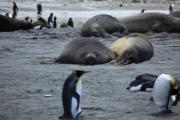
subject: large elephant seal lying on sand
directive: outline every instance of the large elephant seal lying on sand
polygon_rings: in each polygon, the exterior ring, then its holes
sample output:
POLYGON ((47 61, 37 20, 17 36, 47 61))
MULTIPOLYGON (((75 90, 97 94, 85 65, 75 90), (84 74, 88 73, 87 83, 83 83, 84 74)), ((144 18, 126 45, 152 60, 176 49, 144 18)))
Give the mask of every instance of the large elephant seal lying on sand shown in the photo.
POLYGON ((103 14, 99 14, 101 15, 97 15, 88 20, 82 27, 81 30, 81 35, 84 37, 88 37, 92 36, 99 37, 109 37, 109 34, 116 33, 114 32, 122 34, 123 33, 127 33, 127 30, 116 18, 109 15, 103 14))
POLYGON ((158 32, 180 32, 180 19, 174 17, 170 15, 162 13, 142 13, 144 14, 139 14, 135 16, 126 17, 119 20, 126 26, 126 27, 130 33, 132 32, 136 32, 143 33, 151 31, 158 32))
POLYGON ((115 58, 115 54, 108 48, 100 42, 95 38, 78 38, 71 41, 71 42, 67 44, 61 54, 56 60, 55 62, 58 63, 62 63, 79 64, 92 65, 97 64, 101 64, 106 63, 110 61, 115 58))
POLYGON ((42 18, 40 17, 37 22, 35 22, 33 23, 22 20, 15 19, 9 18, 11 17, 4 16, 0 14, 0 32, 6 32, 18 30, 27 30, 31 29, 36 26, 41 25, 45 27, 47 27, 46 21, 42 18))
POLYGON ((138 34, 129 34, 128 36, 121 38, 112 43, 111 48, 111 50, 117 54, 117 58, 116 59, 111 61, 110 63, 115 64, 113 63, 123 64, 138 63, 142 62, 146 60, 148 60, 152 57, 154 52, 152 44, 142 35, 138 34))

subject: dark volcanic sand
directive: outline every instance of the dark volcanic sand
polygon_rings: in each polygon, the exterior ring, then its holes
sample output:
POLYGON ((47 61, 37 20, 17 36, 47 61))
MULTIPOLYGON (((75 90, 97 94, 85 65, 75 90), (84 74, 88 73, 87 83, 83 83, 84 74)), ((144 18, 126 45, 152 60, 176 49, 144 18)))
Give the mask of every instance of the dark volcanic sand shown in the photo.
MULTIPOLYGON (((155 51, 154 57, 149 61, 138 64, 132 64, 124 66, 103 64, 103 65, 86 66, 66 64, 53 64, 54 59, 59 55, 65 45, 74 38, 79 36, 79 29, 51 29, 40 31, 36 30, 26 31, 20 31, 5 33, 0 33, 0 109, 0 120, 58 120, 58 116, 63 113, 61 98, 62 89, 64 81, 73 69, 83 69, 92 71, 82 77, 83 83, 83 92, 81 101, 82 111, 80 118, 80 120, 150 120, 178 120, 180 117, 180 109, 179 105, 172 108, 175 113, 168 116, 156 116, 153 114, 159 112, 159 108, 149 101, 152 92, 146 92, 132 93, 126 90, 127 85, 138 75, 145 73, 159 74, 162 73, 170 73, 174 75, 178 78, 180 77, 180 34, 172 33, 171 34, 165 33, 158 33, 154 34, 148 33, 146 35, 153 43, 155 51), (46 95, 53 95, 50 97, 46 97, 46 95)), ((110 38, 102 39, 100 40, 109 47, 114 39, 110 38)))

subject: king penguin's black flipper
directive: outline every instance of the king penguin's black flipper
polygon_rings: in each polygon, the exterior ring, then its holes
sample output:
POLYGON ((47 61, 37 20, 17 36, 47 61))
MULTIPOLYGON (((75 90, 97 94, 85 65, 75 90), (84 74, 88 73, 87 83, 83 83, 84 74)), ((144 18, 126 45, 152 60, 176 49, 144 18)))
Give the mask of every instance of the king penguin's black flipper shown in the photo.
POLYGON ((76 92, 75 91, 73 95, 77 100, 77 104, 78 102, 77 109, 78 110, 80 102, 80 95, 76 92))
POLYGON ((166 106, 164 107, 166 107, 165 111, 162 111, 162 113, 167 114, 174 113, 170 110, 169 109, 170 99, 171 99, 172 86, 171 87, 171 88, 170 88, 167 100, 166 106))

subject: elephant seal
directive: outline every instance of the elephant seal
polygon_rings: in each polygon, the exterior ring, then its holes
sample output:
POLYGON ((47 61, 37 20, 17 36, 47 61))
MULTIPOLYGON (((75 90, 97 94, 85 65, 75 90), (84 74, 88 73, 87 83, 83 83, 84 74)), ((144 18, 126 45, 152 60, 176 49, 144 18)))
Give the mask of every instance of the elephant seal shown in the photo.
POLYGON ((108 62, 115 58, 115 54, 108 48, 100 42, 95 38, 78 38, 73 40, 65 46, 65 48, 62 52, 60 56, 55 60, 55 63, 63 63, 76 64, 80 64, 91 65, 107 63, 108 62))
POLYGON ((91 18, 82 26, 81 31, 81 35, 84 37, 88 37, 92 36, 99 37, 109 37, 109 33, 110 34, 117 32, 121 34, 123 33, 127 33, 128 32, 124 25, 116 19, 116 18, 109 15, 103 14, 99 14, 101 15, 97 15, 91 18))
POLYGON ((115 52, 118 57, 110 62, 112 64, 116 63, 121 64, 139 63, 145 61, 145 60, 149 60, 153 55, 154 51, 151 42, 149 42, 145 36, 138 34, 130 34, 126 36, 119 39, 112 43, 111 48, 112 51, 115 52))
POLYGON ((170 15, 162 13, 146 13, 142 14, 139 14, 135 16, 123 17, 125 18, 120 19, 120 20, 126 27, 130 33, 135 32, 143 33, 151 31, 158 32, 180 32, 180 19, 174 17, 170 15))
POLYGON ((29 22, 23 20, 13 19, 9 17, 4 16, 0 14, 0 32, 8 32, 18 30, 28 30, 34 28, 36 26, 41 25, 45 27, 47 27, 46 21, 42 18, 40 18, 42 17, 38 18, 38 21, 33 23, 29 22))

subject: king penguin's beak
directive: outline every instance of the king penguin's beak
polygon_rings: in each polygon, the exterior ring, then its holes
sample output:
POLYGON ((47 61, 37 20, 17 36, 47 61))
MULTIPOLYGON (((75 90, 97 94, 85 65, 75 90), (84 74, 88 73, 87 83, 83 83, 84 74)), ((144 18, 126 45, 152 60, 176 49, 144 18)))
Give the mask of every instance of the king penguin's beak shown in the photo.
POLYGON ((129 87, 125 88, 129 90, 130 88, 130 86, 127 86, 129 87))

